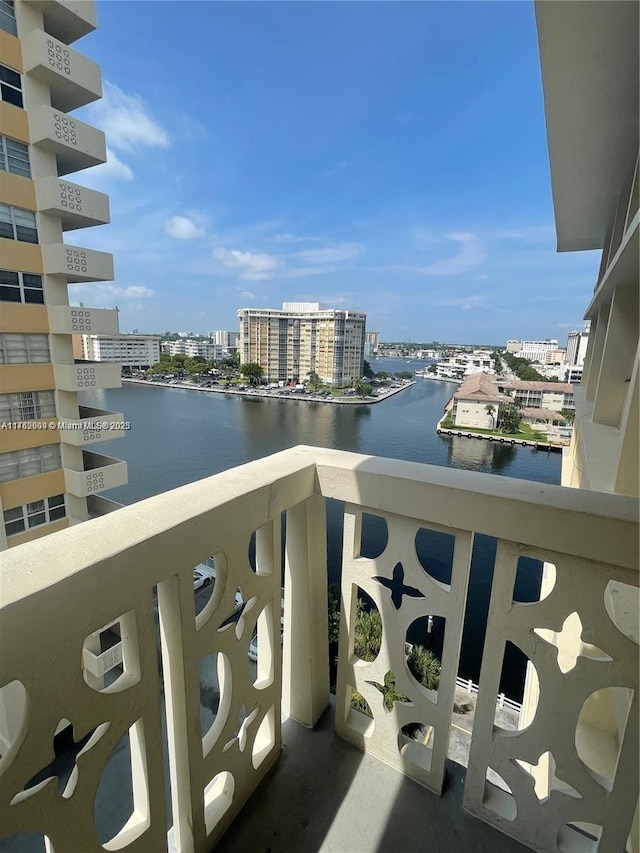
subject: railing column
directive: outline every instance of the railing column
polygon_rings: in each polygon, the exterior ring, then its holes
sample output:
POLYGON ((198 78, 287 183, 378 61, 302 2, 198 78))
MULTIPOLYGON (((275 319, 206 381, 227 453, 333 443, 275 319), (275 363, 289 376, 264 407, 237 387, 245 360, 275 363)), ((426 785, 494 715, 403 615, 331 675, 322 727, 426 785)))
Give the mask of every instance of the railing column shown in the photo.
POLYGON ((288 510, 286 519, 284 636, 282 701, 283 713, 308 727, 314 727, 329 703, 328 619, 325 498, 315 495, 288 510))

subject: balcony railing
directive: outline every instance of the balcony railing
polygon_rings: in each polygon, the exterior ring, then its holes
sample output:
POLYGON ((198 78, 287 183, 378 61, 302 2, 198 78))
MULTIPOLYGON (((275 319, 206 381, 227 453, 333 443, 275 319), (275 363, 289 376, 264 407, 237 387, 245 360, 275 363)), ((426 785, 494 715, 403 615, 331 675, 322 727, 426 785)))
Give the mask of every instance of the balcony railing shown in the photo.
MULTIPOLYGON (((638 559, 637 501, 631 499, 461 471, 314 448, 295 448, 161 495, 2 554, 0 691, 4 712, 0 717, 0 833, 11 838, 34 830, 46 836, 54 850, 97 850, 94 802, 109 756, 125 737, 130 747, 128 819, 99 842, 107 849, 209 852, 280 755, 282 716, 314 727, 328 704, 326 498, 344 501, 341 617, 336 700, 336 732, 438 795, 443 786, 474 533, 496 536, 498 544, 463 804, 469 814, 538 851, 589 850, 618 853, 626 848, 638 799, 638 650, 637 621, 638 559), (446 619, 439 689, 429 692, 413 678, 406 662, 407 631, 414 621, 430 616, 446 619), (529 660, 529 687, 519 730, 500 729, 496 708, 506 644, 518 646, 529 660), (381 649, 372 663, 355 657, 354 621, 359 592, 367 593, 383 620, 381 649), (523 556, 546 562, 543 599, 526 605, 515 600, 515 579, 523 556), (422 530, 448 540, 451 576, 438 579, 420 562, 415 543, 422 530), (71 723, 77 754, 73 772, 63 781, 50 766, 54 733, 71 723), (362 556, 363 516, 384 518, 388 541, 377 558, 362 556), (209 558, 216 568, 212 595, 199 613, 194 606, 192 569, 209 558), (219 699, 213 717, 201 718, 200 673, 204 664, 217 676, 219 699), (119 624, 114 669, 96 638, 119 624), (371 718, 352 709, 352 687, 367 701, 371 718), (280 655, 281 568, 284 564, 283 651, 280 655), (165 778, 171 793, 171 825, 167 834, 165 778), (428 733, 417 742, 406 734, 414 723, 428 733), (254 671, 246 658, 251 643, 258 654, 254 671), (167 768, 162 759, 166 731, 167 768)), ((109 796, 124 796, 118 782, 109 796)))
POLYGON ((53 306, 48 306, 49 328, 52 334, 118 334, 118 312, 114 309, 105 309, 70 306, 53 306))
POLYGON ((61 438, 64 443, 76 446, 90 445, 123 437, 126 433, 124 429, 124 418, 122 413, 94 408, 79 406, 79 420, 69 420, 64 422, 65 428, 61 430, 61 438))
POLYGON ((113 256, 109 253, 63 244, 50 243, 43 246, 43 255, 45 272, 49 274, 61 274, 67 277, 68 282, 76 283, 98 281, 111 281, 114 277, 113 256))
POLYGON ((21 40, 25 72, 49 86, 51 105, 54 109, 67 113, 102 98, 101 72, 98 65, 57 39, 42 30, 33 30, 21 40))
POLYGON ((106 162, 106 144, 103 132, 44 104, 29 112, 29 126, 32 143, 55 153, 59 177, 64 175, 106 162))
POLYGON ((28 3, 43 14, 43 21, 46 32, 65 43, 70 44, 96 29, 96 18, 95 3, 90 0, 27 0, 28 3))
POLYGON ((67 491, 79 497, 84 497, 127 484, 127 466, 126 462, 104 455, 83 450, 83 470, 79 471, 69 468, 65 468, 65 480, 67 491))
POLYGON ((52 175, 39 179, 36 185, 36 189, 38 208, 41 213, 53 213, 60 218, 63 231, 84 228, 102 224, 106 224, 110 221, 109 200, 106 194, 69 182, 60 180, 52 175))
POLYGON ((121 387, 121 370, 119 364, 105 363, 86 361, 80 361, 72 365, 54 364, 55 387, 62 390, 75 392, 79 391, 121 387))

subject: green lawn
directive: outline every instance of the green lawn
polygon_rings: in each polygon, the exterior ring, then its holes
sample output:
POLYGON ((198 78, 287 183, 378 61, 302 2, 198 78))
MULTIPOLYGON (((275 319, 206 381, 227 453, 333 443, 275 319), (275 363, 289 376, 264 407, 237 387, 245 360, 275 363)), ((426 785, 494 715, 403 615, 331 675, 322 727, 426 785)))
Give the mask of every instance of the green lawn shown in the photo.
POLYGON ((498 438, 534 441, 542 443, 548 443, 548 439, 546 435, 534 429, 527 424, 521 424, 519 432, 515 433, 504 433, 492 430, 474 427, 462 427, 457 425, 452 427, 442 427, 457 431, 466 431, 479 434, 496 436, 498 438))

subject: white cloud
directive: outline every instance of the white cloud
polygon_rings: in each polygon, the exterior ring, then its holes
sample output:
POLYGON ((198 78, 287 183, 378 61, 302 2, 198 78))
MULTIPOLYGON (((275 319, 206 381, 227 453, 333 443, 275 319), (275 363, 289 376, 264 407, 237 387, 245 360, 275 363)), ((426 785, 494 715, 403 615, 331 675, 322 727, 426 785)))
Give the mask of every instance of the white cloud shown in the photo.
POLYGON ((294 244, 306 242, 322 242, 322 238, 314 236, 298 236, 288 233, 281 233, 272 238, 274 242, 284 244, 294 244))
POLYGON ((144 286, 130 286, 126 288, 115 288, 123 294, 125 298, 151 298, 156 295, 154 290, 144 286))
POLYGON ((255 300, 256 296, 256 294, 252 292, 248 291, 240 291, 241 298, 251 301, 255 300))
POLYGON ((115 151, 107 147, 106 151, 107 157, 106 163, 100 165, 93 168, 92 174, 102 178, 112 178, 130 181, 134 178, 133 170, 126 164, 120 160, 115 151))
POLYGON ((309 265, 332 266, 338 264, 342 264, 354 260, 363 254, 364 250, 363 246, 358 243, 341 243, 336 245, 315 249, 309 249, 296 252, 293 256, 295 259, 305 265, 309 265))
POLYGON ((117 150, 133 152, 150 147, 167 148, 170 144, 169 137, 165 130, 151 118, 146 105, 140 96, 126 94, 116 85, 104 80, 103 98, 89 107, 92 121, 104 131, 110 145, 117 150))
POLYGON ((551 225, 545 226, 528 226, 518 229, 511 229, 499 231, 495 234, 496 238, 500 240, 517 240, 529 243, 546 243, 553 242, 555 235, 555 228, 551 225))
POLYGON ((203 237, 205 233, 204 228, 197 226, 193 220, 187 217, 179 216, 174 216, 165 223, 165 230, 168 235, 176 239, 185 240, 191 240, 203 237))
POLYGON ((483 245, 473 233, 448 233, 447 238, 459 244, 460 249, 457 255, 434 263, 420 270, 426 275, 447 276, 465 273, 479 266, 484 262, 486 255, 483 245))
POLYGON ((286 270, 286 278, 299 278, 311 276, 322 275, 334 271, 333 269, 319 266, 313 267, 292 267, 286 270))
POLYGON ((123 287, 107 283, 100 284, 69 284, 71 304, 76 305, 80 302, 86 302, 95 307, 114 307, 120 303, 135 300, 152 298, 157 295, 153 289, 140 285, 134 285, 123 287))
POLYGON ((483 297, 479 296, 470 296, 466 297, 455 297, 442 299, 434 302, 435 305, 439 307, 454 307, 459 308, 462 310, 468 310, 488 307, 484 303, 483 297))
POLYGON ((279 266, 278 258, 267 254, 259 253, 243 252, 236 250, 230 250, 220 247, 213 250, 213 258, 228 268, 236 271, 240 280, 259 280, 271 278, 279 266))

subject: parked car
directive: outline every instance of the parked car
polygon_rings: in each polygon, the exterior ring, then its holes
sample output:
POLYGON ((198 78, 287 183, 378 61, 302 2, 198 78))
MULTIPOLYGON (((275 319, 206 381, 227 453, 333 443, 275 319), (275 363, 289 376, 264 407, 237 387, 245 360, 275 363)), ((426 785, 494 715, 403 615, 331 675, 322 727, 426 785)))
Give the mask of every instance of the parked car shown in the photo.
MULTIPOLYGON (((256 662, 258 657, 258 644, 257 627, 251 639, 248 654, 249 659, 256 662)), ((281 645, 283 640, 284 623, 284 619, 285 618, 281 617, 281 645)))
POLYGON ((203 566, 199 566, 193 570, 193 580, 194 592, 208 586, 213 582, 215 577, 213 573, 203 566))

